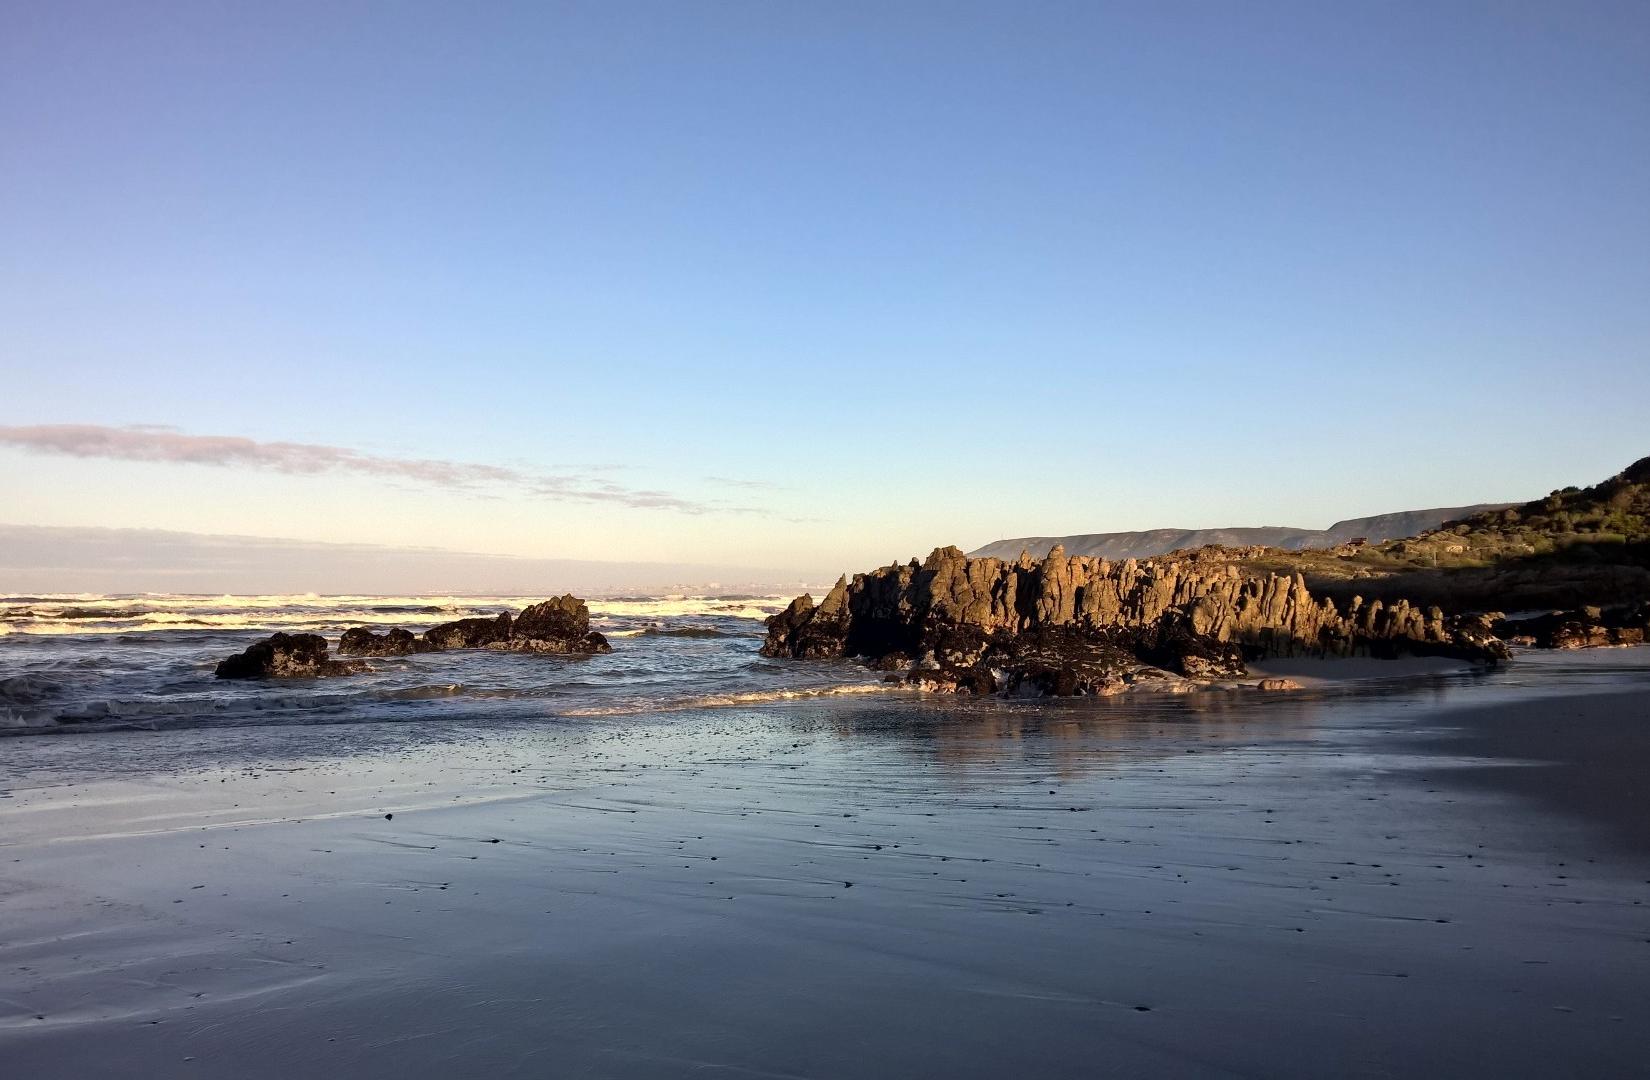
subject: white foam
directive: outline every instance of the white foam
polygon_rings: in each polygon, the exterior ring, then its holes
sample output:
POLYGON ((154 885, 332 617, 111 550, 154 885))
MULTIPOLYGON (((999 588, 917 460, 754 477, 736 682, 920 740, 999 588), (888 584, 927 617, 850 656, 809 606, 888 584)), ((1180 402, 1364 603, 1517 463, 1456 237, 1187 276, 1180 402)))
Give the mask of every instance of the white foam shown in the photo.
MULTIPOLYGON (((153 594, 131 595, 53 594, 26 601, 17 601, 0 608, 0 634, 53 635, 119 634, 165 630, 229 630, 252 629, 326 631, 358 625, 425 627, 461 618, 519 609, 544 598, 539 596, 394 596, 290 594, 258 596, 153 594), (62 617, 73 609, 75 618, 62 617)), ((598 599, 587 602, 593 616, 611 618, 667 618, 716 617, 760 620, 783 609, 790 598, 778 596, 750 600, 709 597, 672 596, 655 599, 598 599)))

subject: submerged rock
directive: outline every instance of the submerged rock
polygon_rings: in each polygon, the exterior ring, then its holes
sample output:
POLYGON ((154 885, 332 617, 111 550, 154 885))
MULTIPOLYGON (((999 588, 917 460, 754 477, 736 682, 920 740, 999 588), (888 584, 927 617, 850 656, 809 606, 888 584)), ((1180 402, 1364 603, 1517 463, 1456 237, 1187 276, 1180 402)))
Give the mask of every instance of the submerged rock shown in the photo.
POLYGON ((909 680, 918 685, 986 692, 1040 689, 1056 695, 1108 692, 1144 679, 1220 679, 1242 677, 1245 657, 1422 654, 1494 661, 1508 653, 1489 631, 1401 601, 1364 605, 1357 599, 1343 615, 1331 601, 1313 596, 1300 576, 1245 577, 1218 552, 1197 552, 1147 561, 1068 557, 1057 545, 1044 560, 971 559, 955 547, 937 549, 923 563, 896 564, 840 581, 816 607, 806 594, 768 621, 765 656, 799 658, 859 657, 896 671, 909 659, 909 680))
POLYGON ((297 634, 278 633, 249 647, 240 654, 225 659, 216 666, 215 677, 222 679, 316 677, 352 674, 366 669, 366 664, 356 661, 341 661, 329 659, 326 639, 317 634, 297 634))

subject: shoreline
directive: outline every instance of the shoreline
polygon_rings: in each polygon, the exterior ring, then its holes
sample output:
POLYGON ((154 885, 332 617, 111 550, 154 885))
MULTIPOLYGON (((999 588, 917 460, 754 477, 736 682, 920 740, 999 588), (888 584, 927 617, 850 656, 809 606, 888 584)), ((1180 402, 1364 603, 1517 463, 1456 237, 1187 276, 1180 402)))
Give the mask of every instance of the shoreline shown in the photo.
MULTIPOLYGON (((1650 873, 1644 853, 1542 793, 1564 777, 1494 763, 1527 759, 1521 733, 1625 696, 1650 668, 1580 666, 1491 678, 1441 674, 1400 689, 1347 682, 1340 691, 1121 700, 1057 708, 1017 702, 843 699, 684 712, 641 722, 199 730, 27 741, 22 757, 63 770, 50 786, 12 786, 0 800, 0 958, 16 985, 0 997, 0 1055, 28 1076, 94 1078, 181 1073, 261 1078, 311 1071, 402 1080, 454 1075, 652 1077, 708 1070, 748 1075, 1089 1076, 1096 1070, 1171 1076, 1450 1072, 1460 1076, 1617 1075, 1650 1067, 1639 1033, 1650 1024, 1650 873), (77 783, 71 771, 107 738, 114 774, 77 783), (1482 779, 1517 772, 1520 791, 1482 779)), ((1646 763, 1641 739, 1615 751, 1625 774, 1646 763)), ((1574 741, 1581 770, 1615 743, 1574 741)))

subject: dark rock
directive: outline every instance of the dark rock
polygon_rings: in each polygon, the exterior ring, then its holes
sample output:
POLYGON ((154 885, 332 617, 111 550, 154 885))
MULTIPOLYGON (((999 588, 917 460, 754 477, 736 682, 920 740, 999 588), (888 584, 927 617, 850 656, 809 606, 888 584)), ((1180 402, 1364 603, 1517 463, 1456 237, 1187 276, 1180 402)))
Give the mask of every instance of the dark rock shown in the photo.
POLYGON ((612 648, 603 635, 596 632, 590 632, 581 637, 550 639, 533 638, 529 639, 513 639, 489 644, 484 647, 494 651, 534 653, 548 655, 581 655, 610 653, 612 648))
POLYGON ((340 654, 386 656, 459 649, 484 649, 552 655, 583 655, 612 652, 605 636, 590 630, 587 603, 569 594, 534 604, 514 616, 507 612, 494 617, 465 619, 432 627, 418 638, 399 628, 381 636, 365 626, 351 629, 341 637, 339 647, 340 654))
MULTIPOLYGON (((770 641, 784 640, 784 653, 768 652, 765 645, 762 654, 773 656, 783 655, 799 659, 818 659, 843 655, 843 645, 851 628, 846 604, 848 584, 842 577, 817 607, 808 593, 798 597, 783 611, 768 620, 770 641), (776 626, 781 628, 778 639, 773 632, 776 626)), ((874 655, 881 656, 898 650, 891 648, 876 651, 874 655)))
POLYGON ((352 674, 366 669, 366 664, 356 661, 338 661, 327 658, 327 641, 319 635, 278 633, 249 647, 241 653, 220 662, 215 669, 216 677, 222 679, 313 677, 352 674))
POLYGON ((1300 576, 1244 576, 1218 549, 1145 561, 1068 557, 1057 545, 1044 560, 969 558, 956 548, 937 549, 923 563, 896 564, 840 581, 817 607, 804 595, 768 621, 763 656, 799 658, 862 657, 876 666, 896 667, 912 657, 908 682, 925 687, 985 692, 1109 693, 1144 680, 1240 678, 1246 656, 1423 654, 1494 660, 1508 655, 1505 646, 1486 629, 1399 601, 1365 605, 1356 598, 1343 615, 1331 601, 1312 596, 1300 576))
POLYGON ((999 687, 991 672, 979 669, 924 667, 911 669, 905 679, 906 684, 915 688, 933 692, 981 694, 995 693, 999 687))
POLYGON ((399 628, 392 629, 384 634, 378 634, 365 627, 357 627, 344 632, 339 641, 338 649, 339 655, 390 657, 407 655, 424 650, 423 643, 409 631, 399 628))
POLYGON ((1523 619, 1502 619, 1495 624, 1495 633, 1506 639, 1540 648, 1569 649, 1643 644, 1650 640, 1650 602, 1606 607, 1590 606, 1572 610, 1558 611, 1523 619))
POLYGON ((984 663, 990 667, 1000 690, 1022 696, 1102 696, 1117 693, 1148 679, 1171 681, 1171 677, 1143 662, 1131 649, 1099 636, 1067 628, 1033 630, 1019 636, 999 635, 984 663))
POLYGON ((511 634, 512 638, 538 640, 582 640, 589 632, 589 616, 586 603, 570 594, 566 594, 527 607, 516 617, 511 634))
POLYGON ((516 617, 508 640, 486 646, 494 649, 552 654, 590 654, 611 652, 611 648, 604 636, 589 629, 589 615, 586 602, 569 594, 529 606, 516 617))
POLYGON ((423 642, 433 651, 484 647, 507 640, 511 637, 512 616, 506 611, 493 618, 470 618, 439 625, 428 630, 423 635, 423 642))
POLYGON ((1197 630, 1198 622, 1187 612, 1171 612, 1163 616, 1154 627, 1138 635, 1136 651, 1140 658, 1150 664, 1189 678, 1221 679, 1242 677, 1246 672, 1242 647, 1233 642, 1219 640, 1205 629, 1197 630))
MULTIPOLYGON (((339 655, 368 656, 403 656, 415 653, 475 648, 556 655, 583 655, 612 652, 605 636, 590 630, 587 604, 569 594, 530 606, 516 618, 507 612, 491 618, 468 618, 430 628, 420 638, 399 627, 380 634, 366 626, 346 630, 339 640, 339 655)), ((281 633, 251 647, 238 656, 220 662, 216 670, 218 678, 247 678, 337 675, 369 670, 365 662, 328 659, 326 639, 314 634, 292 635, 281 633)))

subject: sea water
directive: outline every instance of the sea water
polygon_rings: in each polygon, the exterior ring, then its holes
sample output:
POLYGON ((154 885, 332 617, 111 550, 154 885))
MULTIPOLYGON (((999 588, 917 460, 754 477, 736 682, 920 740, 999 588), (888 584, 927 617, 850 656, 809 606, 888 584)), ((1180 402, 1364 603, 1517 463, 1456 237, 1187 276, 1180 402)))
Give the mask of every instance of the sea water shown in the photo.
POLYGON ((562 657, 470 650, 370 659, 368 673, 319 679, 225 681, 214 678, 215 663, 276 631, 318 633, 335 642, 348 627, 426 629, 439 623, 518 610, 540 597, 76 595, 0 596, 0 734, 218 726, 498 718, 551 720, 884 691, 880 676, 851 663, 803 664, 765 659, 758 654, 766 617, 784 608, 790 597, 740 595, 651 597, 623 596, 589 601, 593 626, 611 640, 611 655, 562 657))

